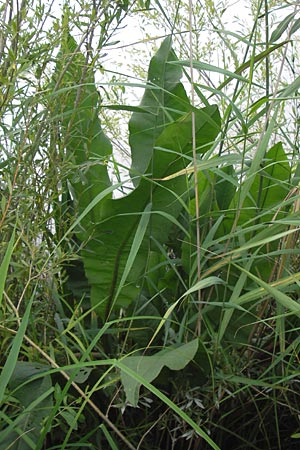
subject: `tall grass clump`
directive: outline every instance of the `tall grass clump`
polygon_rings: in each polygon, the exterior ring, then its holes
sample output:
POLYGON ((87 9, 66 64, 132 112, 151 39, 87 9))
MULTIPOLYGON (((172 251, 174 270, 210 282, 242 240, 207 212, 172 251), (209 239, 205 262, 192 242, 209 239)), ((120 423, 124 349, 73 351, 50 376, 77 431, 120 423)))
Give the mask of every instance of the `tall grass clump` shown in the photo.
POLYGON ((0 382, 0 449, 110 448, 115 449, 298 449, 300 435, 299 386, 299 157, 299 55, 297 51, 300 24, 299 7, 279 1, 249 1, 247 22, 229 25, 232 8, 228 2, 151 2, 138 0, 109 2, 43 3, 22 1, 1 6, 0 61, 1 86, 0 111, 1 233, 0 300, 1 367, 0 382), (124 46, 129 55, 112 63, 124 29, 134 30, 137 24, 152 56, 148 65, 140 63, 139 43, 124 46), (123 120, 128 120, 128 131, 124 129, 123 120))

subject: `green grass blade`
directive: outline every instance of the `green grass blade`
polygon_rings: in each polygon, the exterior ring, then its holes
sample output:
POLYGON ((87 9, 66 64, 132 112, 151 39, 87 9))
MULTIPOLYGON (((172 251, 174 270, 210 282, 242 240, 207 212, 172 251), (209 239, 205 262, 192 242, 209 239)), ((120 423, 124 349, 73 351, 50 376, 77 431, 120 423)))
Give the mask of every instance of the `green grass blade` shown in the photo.
MULTIPOLYGON (((253 63, 256 63, 263 60, 267 57, 274 51, 287 44, 287 41, 284 41, 284 42, 271 46, 257 55, 247 61, 238 67, 236 71, 235 70, 235 74, 239 75, 247 69, 251 68, 253 65, 253 63)), ((233 78, 229 78, 223 82, 219 87, 218 85, 218 90, 220 90, 224 88, 227 84, 229 84, 232 79, 233 78)))
POLYGON ((296 315, 300 317, 300 304, 273 286, 265 282, 254 275, 245 269, 241 267, 238 268, 247 274, 247 276, 253 280, 274 298, 277 303, 278 303, 288 310, 292 312, 296 315))
POLYGON ((15 229, 12 234, 11 238, 8 244, 7 249, 0 267, 0 309, 1 307, 2 301, 5 283, 8 269, 13 250, 14 243, 15 239, 15 229))
MULTIPOLYGON (((247 278, 247 274, 248 273, 242 272, 240 275, 238 280, 234 287, 232 294, 229 300, 230 303, 235 305, 239 305, 239 299, 242 291, 245 285, 247 278)), ((224 335, 232 317, 234 310, 235 309, 231 308, 225 310, 220 326, 218 336, 219 343, 221 341, 224 335)), ((247 272, 250 270, 252 263, 252 259, 248 259, 250 260, 247 263, 247 272)))
POLYGON ((6 388, 8 384, 14 370, 18 357, 19 353, 29 320, 33 300, 35 296, 35 289, 26 308, 24 315, 17 333, 14 338, 12 346, 4 366, 0 375, 0 404, 2 403, 6 388))
MULTIPOLYGON (((193 61, 193 68, 209 72, 213 72, 222 74, 231 79, 237 79, 246 83, 249 83, 249 79, 242 76, 239 73, 230 71, 217 66, 197 61, 193 61)), ((180 60, 182 61, 176 61, 169 64, 174 64, 183 66, 188 67, 190 66, 190 61, 184 60, 180 60)))
POLYGON ((114 450, 118 450, 118 448, 115 443, 108 430, 105 424, 101 424, 100 428, 103 432, 103 435, 104 433, 106 439, 109 444, 111 449, 114 450))
POLYGON ((151 210, 152 206, 150 202, 146 207, 143 213, 138 226, 136 230, 129 254, 120 282, 115 298, 117 298, 121 291, 131 270, 137 254, 144 238, 149 222, 151 215, 151 210))

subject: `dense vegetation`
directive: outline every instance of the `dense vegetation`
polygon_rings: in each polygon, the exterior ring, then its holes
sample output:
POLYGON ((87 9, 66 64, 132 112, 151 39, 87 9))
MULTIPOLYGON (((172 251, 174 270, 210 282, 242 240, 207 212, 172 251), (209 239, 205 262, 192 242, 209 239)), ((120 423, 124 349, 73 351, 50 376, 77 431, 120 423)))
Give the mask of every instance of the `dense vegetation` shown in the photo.
POLYGON ((1 176, 0 357, 0 449, 194 449, 298 449, 300 436, 299 344, 300 309, 299 296, 299 99, 300 79, 297 75, 300 8, 283 2, 251 2, 252 28, 243 33, 227 30, 221 22, 228 5, 205 1, 205 10, 186 2, 112 1, 64 3, 63 10, 53 11, 53 4, 25 1, 1 5, 0 64, 0 172, 1 176), (106 54, 115 43, 119 31, 128 18, 162 29, 164 34, 155 40, 147 76, 138 62, 128 79, 116 61, 116 70, 106 67, 106 54), (199 47, 199 28, 210 30, 210 43, 199 47), (138 105, 126 92, 126 88, 143 92, 138 105), (222 64, 216 64, 212 57, 219 47, 223 52, 222 64), (128 119, 128 139, 120 120, 128 119))

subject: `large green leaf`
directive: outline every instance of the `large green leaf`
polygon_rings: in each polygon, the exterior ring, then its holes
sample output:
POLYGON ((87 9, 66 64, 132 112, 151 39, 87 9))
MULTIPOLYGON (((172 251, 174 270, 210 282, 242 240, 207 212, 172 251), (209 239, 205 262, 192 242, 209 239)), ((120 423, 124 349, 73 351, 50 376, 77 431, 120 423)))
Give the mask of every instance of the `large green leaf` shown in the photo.
MULTIPOLYGON (((187 167, 192 159, 192 107, 189 103, 183 87, 179 82, 181 71, 177 66, 167 64, 168 60, 176 58, 167 38, 163 43, 157 54, 151 61, 149 72, 149 80, 159 82, 155 90, 155 98, 147 88, 142 101, 142 110, 134 112, 130 127, 130 142, 132 146, 133 164, 140 173, 145 172, 135 190, 124 198, 114 199, 104 196, 90 208, 96 197, 109 183, 106 165, 101 164, 101 159, 107 157, 110 147, 102 131, 97 114, 97 104, 95 98, 95 89, 92 82, 79 87, 80 79, 76 72, 83 70, 83 55, 77 53, 69 63, 68 76, 64 81, 69 87, 65 100, 59 103, 65 106, 60 110, 67 151, 77 164, 76 173, 70 178, 79 212, 85 216, 80 225, 79 238, 86 243, 82 253, 85 271, 91 288, 91 302, 103 319, 107 318, 116 307, 127 307, 140 292, 152 238, 162 245, 166 242, 172 226, 179 226, 177 219, 183 206, 183 198, 187 191, 187 184, 185 176, 163 181, 162 178, 187 167), (96 166, 91 164, 94 154, 98 157, 96 166), (78 93, 78 88, 86 94, 81 97, 78 93), (151 120, 156 115, 155 123, 151 120), (151 109, 144 113, 146 107, 151 109), (151 127, 151 140, 149 133, 151 127)), ((195 119, 196 143, 199 153, 203 153, 210 148, 220 129, 220 117, 216 105, 194 110, 195 119)), ((69 37, 62 50, 70 59, 70 52, 75 45, 73 40, 69 37)))
POLYGON ((157 53, 153 57, 150 62, 148 74, 148 85, 141 102, 140 107, 145 109, 145 113, 137 112, 133 113, 129 123, 129 130, 130 132, 129 141, 131 149, 132 165, 132 174, 143 174, 147 168, 152 157, 155 142, 157 138, 161 133, 166 125, 179 118, 181 115, 190 110, 190 104, 183 86, 180 82, 182 75, 182 69, 178 66, 173 66, 169 63, 176 61, 177 57, 171 47, 171 37, 167 37, 163 42, 157 53))
MULTIPOLYGON (((191 142, 191 129, 190 125, 191 115, 187 114, 183 119, 179 119, 176 123, 176 133, 173 124, 167 126, 156 142, 154 157, 150 163, 147 171, 152 178, 144 177, 136 189, 126 197, 119 199, 106 199, 101 206, 101 225, 94 230, 93 239, 89 241, 83 252, 86 273, 92 287, 91 296, 93 305, 98 305, 99 314, 106 317, 116 305, 126 307, 135 297, 139 291, 147 260, 147 255, 150 250, 150 240, 154 239, 162 244, 166 242, 171 229, 182 209, 182 197, 187 193, 187 184, 184 176, 161 182, 162 178, 185 167, 189 164, 192 153, 191 142), (137 232, 141 215, 150 201, 152 205, 151 216, 148 229, 140 243, 140 248, 133 262, 122 290, 118 288, 137 232)), ((196 118, 197 143, 202 149, 205 144, 212 142, 219 132, 219 114, 215 105, 195 112, 196 118)))
MULTIPOLYGON (((54 104, 53 113, 55 118, 60 117, 61 132, 67 152, 67 158, 74 163, 73 170, 69 179, 73 190, 72 195, 76 196, 75 205, 78 209, 78 213, 82 213, 85 208, 98 194, 111 185, 107 169, 107 163, 112 152, 112 146, 102 129, 98 115, 99 111, 99 95, 96 88, 92 68, 87 65, 84 55, 77 48, 74 38, 67 32, 63 39, 54 78, 56 84, 60 78, 59 88, 54 92, 51 105, 54 104)), ((83 218, 81 226, 88 228, 99 221, 99 208, 94 208, 83 218)))
MULTIPOLYGON (((153 381, 165 366, 172 370, 182 370, 195 357, 198 347, 198 338, 188 343, 174 348, 167 348, 159 352, 152 356, 129 356, 123 359, 122 360, 122 364, 129 368, 149 382, 153 381)), ((140 388, 141 384, 139 380, 130 375, 121 369, 121 379, 126 395, 127 401, 133 406, 137 406, 138 402, 140 388)))

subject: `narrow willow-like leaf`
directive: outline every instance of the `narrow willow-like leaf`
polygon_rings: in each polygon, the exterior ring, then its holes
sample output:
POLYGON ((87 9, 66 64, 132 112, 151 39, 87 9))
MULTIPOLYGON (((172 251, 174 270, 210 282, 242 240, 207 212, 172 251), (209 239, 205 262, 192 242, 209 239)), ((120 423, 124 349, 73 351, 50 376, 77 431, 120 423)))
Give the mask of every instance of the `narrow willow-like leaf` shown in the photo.
POLYGON ((292 83, 287 86, 284 90, 280 92, 280 97, 285 97, 287 98, 294 94, 300 87, 300 76, 298 76, 292 83))
POLYGON ((297 13, 299 11, 294 11, 283 19, 278 25, 276 29, 272 32, 270 39, 270 42, 276 42, 282 35, 287 29, 293 19, 297 13))
POLYGON ((299 30, 300 26, 300 18, 298 18, 293 24, 290 31, 290 36, 295 33, 295 32, 299 30))

